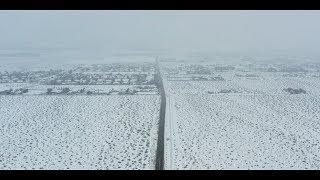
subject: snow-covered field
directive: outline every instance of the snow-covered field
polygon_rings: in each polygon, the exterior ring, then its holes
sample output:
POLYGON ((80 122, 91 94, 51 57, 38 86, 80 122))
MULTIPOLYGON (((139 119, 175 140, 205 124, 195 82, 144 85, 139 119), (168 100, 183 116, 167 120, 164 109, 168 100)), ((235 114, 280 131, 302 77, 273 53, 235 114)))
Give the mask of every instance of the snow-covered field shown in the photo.
MULTIPOLYGON (((18 86, 18 82, 16 86, 8 86, 12 84, 10 84, 6 86, 5 85, 1 86, 0 84, 0 91, 1 89, 5 90, 10 89, 7 87, 22 88, 29 88, 29 92, 24 94, 25 95, 45 95, 45 92, 46 94, 48 88, 52 88, 54 91, 58 91, 59 89, 66 88, 70 88, 71 91, 78 91, 82 89, 83 89, 98 93, 107 93, 112 90, 117 91, 123 91, 129 88, 129 89, 133 89, 135 90, 140 88, 137 88, 142 86, 140 85, 40 85, 18 86)), ((157 90, 155 85, 149 85, 149 87, 154 89, 149 90, 154 94, 157 94, 157 90)), ((148 92, 142 92, 139 94, 148 94, 148 92)))
POLYGON ((0 103, 0 169, 154 169, 154 164, 156 152, 158 125, 160 102, 160 96, 140 95, 134 96, 0 96, 0 103))
MULTIPOLYGON (((195 56, 190 63, 182 57, 172 61, 161 62, 160 69, 166 94, 165 147, 165 169, 320 169, 320 65, 301 66, 308 71, 297 71, 297 65, 277 64, 267 64, 244 59, 240 64, 238 59, 232 58, 226 64, 222 57, 216 57, 215 63, 206 57, 196 62, 199 57, 195 56), (286 88, 303 89, 307 94, 289 94, 286 88), (205 78, 206 76, 221 77, 221 79, 205 78), (268 66, 277 71, 265 71, 268 66), (195 79, 198 75, 202 78, 195 79)), ((158 136, 158 128, 160 100, 156 86, 149 91, 135 93, 140 95, 121 95, 116 91, 138 90, 140 85, 48 85, 21 83, 1 83, 0 91, 11 89, 28 88, 28 92, 21 95, 0 95, 0 169, 154 169, 158 136), (49 87, 55 92, 67 87, 73 92, 84 89, 100 95, 80 93, 76 96, 70 92, 68 96, 45 95, 49 87)), ((146 56, 111 56, 97 55, 89 62, 90 54, 76 56, 72 53, 59 54, 35 55, 21 61, 21 57, 10 57, 11 61, 7 61, 7 57, 0 58, 0 71, 21 71, 57 69, 76 69, 78 63, 88 64, 109 62, 153 62, 155 58, 146 56), (60 59, 54 66, 54 59, 60 59)), ((121 72, 127 75, 131 72, 121 72)))
POLYGON ((166 135, 168 139, 166 149, 168 151, 166 155, 169 160, 166 164, 166 169, 320 169, 320 96, 315 97, 307 95, 230 95, 223 95, 212 96, 204 95, 178 95, 168 96, 167 100, 169 108, 172 111, 167 112, 167 121, 169 128, 166 135))
POLYGON ((260 80, 241 78, 231 78, 225 81, 167 81, 168 87, 167 89, 168 93, 177 94, 208 94, 208 90, 217 93, 224 89, 235 89, 242 93, 249 94, 270 94, 268 95, 277 94, 287 94, 283 89, 291 87, 303 88, 309 93, 307 94, 320 95, 320 78, 314 77, 305 77, 301 78, 291 77, 269 77, 271 78, 258 79, 260 80))
MULTIPOLYGON (((165 133, 165 169, 320 169, 320 78, 310 76, 310 74, 319 72, 306 73, 301 77, 284 77, 284 72, 271 72, 245 71, 241 74, 255 74, 250 77, 236 75, 242 72, 236 71, 222 72, 215 72, 223 77, 226 81, 170 81, 164 77, 164 83, 167 99, 165 133), (288 88, 303 88, 307 94, 290 94, 283 89, 288 88), (218 93, 222 90, 230 90, 230 89, 238 91, 234 93, 218 93)), ((166 66, 175 66, 174 64, 162 63, 166 66)))
POLYGON ((26 83, 0 83, 0 91, 9 90, 7 89, 12 89, 27 88, 33 88, 37 85, 26 83))

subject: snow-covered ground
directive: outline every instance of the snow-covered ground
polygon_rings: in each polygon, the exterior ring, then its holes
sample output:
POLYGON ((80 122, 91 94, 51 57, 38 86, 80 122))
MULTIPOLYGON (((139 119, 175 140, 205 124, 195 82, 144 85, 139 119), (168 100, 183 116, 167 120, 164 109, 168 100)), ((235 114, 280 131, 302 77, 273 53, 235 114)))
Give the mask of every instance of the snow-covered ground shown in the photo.
POLYGON ((319 161, 320 155, 320 97, 307 95, 220 95, 216 96, 200 95, 169 95, 167 99, 169 109, 167 122, 170 127, 169 132, 171 132, 166 134, 171 144, 167 143, 168 155, 169 161, 166 165, 166 169, 319 169, 320 165, 319 161))
MULTIPOLYGON (((299 67, 299 64, 279 64, 275 58, 271 65, 263 62, 263 58, 255 61, 249 58, 242 60, 240 64, 238 58, 230 57, 227 64, 225 57, 214 57, 182 56, 175 59, 160 62, 166 96, 165 149, 165 169, 320 169, 320 64, 301 65, 307 72, 266 71, 266 66, 280 70, 299 67), (291 94, 283 90, 287 88, 302 88, 307 94, 291 94), (223 80, 195 80, 193 76, 223 77, 223 80), (200 74, 203 69, 212 72, 200 74), (177 74, 169 70, 178 70, 177 74)), ((160 95, 153 95, 158 92, 156 87, 149 92, 138 92, 139 95, 127 95, 121 96, 116 92, 110 96, 102 93, 138 88, 143 85, 46 85, 26 83, 1 83, 0 91, 11 89, 28 88, 28 92, 22 95, 0 95, 0 169, 154 169, 156 152, 160 102, 160 95), (66 87, 75 92, 84 88, 101 95, 77 95, 64 96, 46 95, 47 88, 52 88, 54 93, 66 87)), ((11 71, 23 71, 57 69, 67 70, 74 69, 81 63, 86 64, 119 62, 153 62, 154 58, 147 56, 128 56, 124 55, 108 56, 101 54, 94 56, 90 53, 83 55, 72 52, 32 55, 27 56, 13 55, 0 57, 0 72, 11 71)))
POLYGON ((136 95, 131 96, 0 96, 0 103, 0 169, 154 169, 154 164, 156 152, 158 125, 159 118, 160 98, 157 94, 152 96, 136 95))
MULTIPOLYGON (((164 77, 164 85, 167 99, 165 133, 165 169, 320 169, 320 82, 320 78, 309 76, 307 72, 305 77, 284 77, 282 72, 263 72, 253 71, 243 72, 243 74, 255 74, 257 77, 250 77, 234 76, 241 73, 236 70, 232 71, 215 73, 223 77, 226 81, 170 81, 164 77), (307 94, 290 94, 282 89, 289 88, 301 88, 306 90, 307 94), (228 90, 233 89, 239 91, 236 93, 218 93, 224 89, 228 90)), ((174 63, 162 63, 166 66, 174 67, 174 63)))
MULTIPOLYGON (((24 86, 19 86, 17 85, 12 87, 17 87, 17 89, 21 87, 25 88, 29 88, 29 92, 24 94, 25 95, 44 95, 47 91, 48 88, 52 88, 53 90, 58 92, 60 89, 65 88, 70 88, 70 90, 74 92, 84 89, 87 91, 90 91, 98 93, 107 93, 111 91, 111 90, 116 91, 125 91, 126 89, 135 90, 139 90, 139 87, 141 87, 141 85, 44 85, 24 86)), ((141 92, 138 94, 157 94, 158 92, 157 88, 153 85, 151 85, 147 86, 154 89, 150 89, 150 92, 141 92)), ((10 84, 2 87, 3 91, 4 90, 10 89, 7 87, 11 87, 10 84)), ((1 90, 1 86, 0 85, 0 90, 1 90)))
POLYGON ((318 95, 320 94, 320 78, 314 77, 305 77, 301 78, 297 77, 265 77, 264 75, 264 79, 254 79, 240 78, 236 77, 228 79, 225 81, 167 81, 168 85, 167 93, 178 94, 208 94, 208 90, 216 93, 224 89, 235 89, 242 93, 249 94, 287 94, 283 89, 290 87, 297 87, 305 89, 309 94, 318 95))

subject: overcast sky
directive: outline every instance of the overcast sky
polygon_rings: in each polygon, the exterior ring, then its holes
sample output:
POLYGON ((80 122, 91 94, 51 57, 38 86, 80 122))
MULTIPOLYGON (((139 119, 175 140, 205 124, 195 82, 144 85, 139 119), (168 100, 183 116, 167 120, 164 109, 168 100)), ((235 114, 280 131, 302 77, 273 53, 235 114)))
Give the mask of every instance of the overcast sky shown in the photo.
POLYGON ((0 11, 0 48, 19 48, 30 47, 34 48, 53 47, 61 46, 59 47, 111 48, 115 49, 119 48, 138 49, 169 49, 173 50, 188 49, 193 49, 219 51, 264 51, 285 49, 295 51, 307 51, 320 52, 320 11, 0 11))

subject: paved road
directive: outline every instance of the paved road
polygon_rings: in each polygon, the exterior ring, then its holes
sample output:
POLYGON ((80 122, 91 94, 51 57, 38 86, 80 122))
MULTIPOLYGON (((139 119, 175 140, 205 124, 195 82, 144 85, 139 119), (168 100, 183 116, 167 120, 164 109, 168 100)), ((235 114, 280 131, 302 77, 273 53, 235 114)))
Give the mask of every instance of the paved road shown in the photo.
POLYGON ((158 170, 163 170, 164 168, 164 135, 165 119, 166 101, 166 97, 165 92, 163 87, 163 83, 160 71, 160 68, 157 60, 157 77, 159 92, 160 90, 161 100, 160 113, 159 124, 158 141, 157 145, 156 162, 155 169, 158 170))

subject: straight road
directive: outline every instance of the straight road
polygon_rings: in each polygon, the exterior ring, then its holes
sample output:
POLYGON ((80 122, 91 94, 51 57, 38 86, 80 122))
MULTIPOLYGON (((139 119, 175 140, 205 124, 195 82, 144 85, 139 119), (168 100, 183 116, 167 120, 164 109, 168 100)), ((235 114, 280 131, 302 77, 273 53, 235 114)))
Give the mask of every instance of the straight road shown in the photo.
POLYGON ((155 169, 158 170, 163 170, 164 168, 164 129, 165 125, 166 97, 163 85, 163 82, 162 77, 160 71, 160 67, 157 59, 156 61, 157 67, 156 66, 157 73, 156 73, 158 88, 160 92, 161 98, 161 99, 159 122, 158 140, 157 147, 156 160, 156 164, 155 169))

